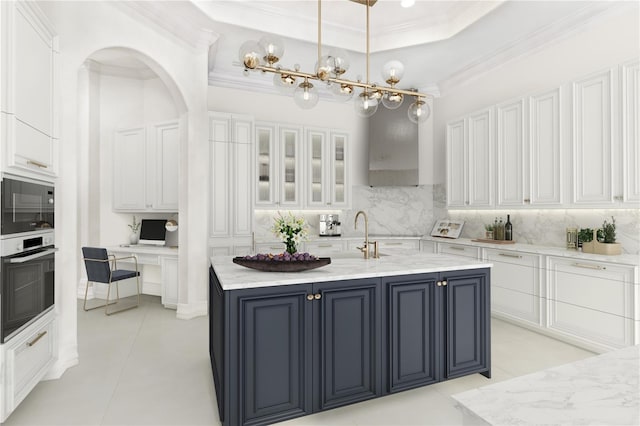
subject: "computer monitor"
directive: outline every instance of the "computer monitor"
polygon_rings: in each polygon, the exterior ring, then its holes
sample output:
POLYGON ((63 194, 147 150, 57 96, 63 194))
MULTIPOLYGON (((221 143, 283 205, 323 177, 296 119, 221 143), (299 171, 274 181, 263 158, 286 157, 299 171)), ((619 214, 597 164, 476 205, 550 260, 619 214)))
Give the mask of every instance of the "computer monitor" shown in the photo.
POLYGON ((139 244, 156 245, 162 246, 165 245, 165 240, 166 230, 165 228, 166 220, 162 219, 142 219, 141 224, 139 244))

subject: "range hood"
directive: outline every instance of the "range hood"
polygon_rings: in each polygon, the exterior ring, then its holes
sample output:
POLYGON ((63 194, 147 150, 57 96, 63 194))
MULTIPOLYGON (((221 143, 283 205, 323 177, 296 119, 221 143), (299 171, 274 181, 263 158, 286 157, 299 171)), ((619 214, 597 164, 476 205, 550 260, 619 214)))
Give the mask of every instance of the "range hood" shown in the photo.
POLYGON ((369 165, 368 182, 370 186, 417 186, 419 182, 419 152, 418 125, 409 121, 405 108, 399 108, 395 110, 390 110, 386 108, 378 108, 377 112, 368 119, 369 165))

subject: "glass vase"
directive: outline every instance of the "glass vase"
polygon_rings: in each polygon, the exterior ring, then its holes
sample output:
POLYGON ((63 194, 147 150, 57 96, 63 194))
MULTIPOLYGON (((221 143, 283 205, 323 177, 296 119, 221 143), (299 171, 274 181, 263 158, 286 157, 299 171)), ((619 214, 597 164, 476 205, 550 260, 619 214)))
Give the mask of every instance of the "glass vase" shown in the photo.
POLYGON ((285 242, 286 248, 286 252, 290 254, 293 254, 297 252, 297 249, 296 244, 293 240, 289 240, 285 242))

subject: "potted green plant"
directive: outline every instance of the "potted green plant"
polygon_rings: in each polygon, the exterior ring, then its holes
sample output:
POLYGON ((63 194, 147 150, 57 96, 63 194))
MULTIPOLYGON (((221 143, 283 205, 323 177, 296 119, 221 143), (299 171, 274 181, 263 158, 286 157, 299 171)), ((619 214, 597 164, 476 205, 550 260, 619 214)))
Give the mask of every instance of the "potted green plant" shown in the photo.
POLYGON ((610 223, 605 219, 603 223, 602 228, 592 232, 592 236, 590 241, 583 244, 583 252, 590 253, 608 255, 618 255, 622 253, 621 244, 616 242, 616 228, 615 219, 612 215, 612 220, 610 223))
POLYGON ((494 238, 494 228, 493 224, 486 224, 484 225, 485 229, 485 239, 493 240, 494 238))
POLYGON ((593 237, 593 229, 589 228, 583 228, 579 230, 578 235, 578 247, 582 247, 583 243, 592 241, 593 237))

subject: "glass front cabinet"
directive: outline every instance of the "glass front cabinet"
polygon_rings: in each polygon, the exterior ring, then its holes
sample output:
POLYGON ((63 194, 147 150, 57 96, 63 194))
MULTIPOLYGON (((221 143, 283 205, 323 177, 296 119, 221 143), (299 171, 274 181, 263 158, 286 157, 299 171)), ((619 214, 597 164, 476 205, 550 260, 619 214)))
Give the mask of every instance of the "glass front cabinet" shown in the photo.
POLYGON ((348 185, 347 170, 345 166, 347 159, 347 141, 348 137, 346 133, 336 132, 324 129, 309 128, 305 130, 305 144, 307 148, 306 159, 307 178, 306 183, 306 205, 311 208, 334 207, 342 208, 348 206, 348 185))
POLYGON ((257 168, 256 193, 255 203, 257 207, 266 208, 302 208, 301 196, 302 180, 301 164, 302 160, 302 128, 297 126, 281 125, 269 123, 256 123, 256 164, 257 168))

